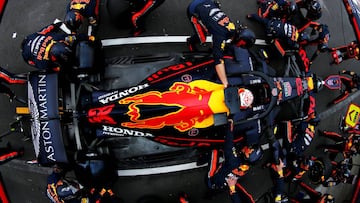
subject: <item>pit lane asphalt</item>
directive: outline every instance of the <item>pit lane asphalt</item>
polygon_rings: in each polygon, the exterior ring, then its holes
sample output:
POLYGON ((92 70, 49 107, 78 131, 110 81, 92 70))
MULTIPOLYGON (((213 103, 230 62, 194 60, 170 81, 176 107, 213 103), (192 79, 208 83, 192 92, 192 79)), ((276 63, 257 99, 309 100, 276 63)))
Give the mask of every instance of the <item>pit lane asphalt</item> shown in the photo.
MULTIPOLYGON (((16 1, 8 1, 0 27, 0 66, 16 73, 23 73, 34 69, 23 62, 20 52, 20 42, 26 36, 53 22, 55 18, 62 19, 65 14, 65 8, 67 1, 47 0, 49 1, 34 0, 30 2, 16 1)), ((206 172, 204 167, 199 169, 173 173, 148 176, 120 177, 114 187, 114 191, 128 203, 136 202, 139 197, 145 195, 158 195, 166 202, 176 202, 177 193, 181 191, 187 191, 192 198, 193 202, 230 202, 226 193, 221 194, 210 200, 204 200, 203 196, 205 192, 204 177, 206 172)), ((4 139, 0 145, 4 145, 8 141, 15 145, 21 145, 25 147, 25 156, 19 159, 0 166, 0 170, 4 179, 11 201, 16 203, 27 202, 34 202, 38 203, 49 202, 45 196, 46 175, 51 171, 46 168, 25 164, 25 160, 34 159, 34 153, 30 142, 22 140, 22 135, 14 134, 4 139)), ((192 34, 192 29, 186 18, 186 8, 190 0, 182 1, 166 0, 164 4, 147 17, 147 31, 141 36, 183 36, 192 34)), ((330 47, 346 44, 355 39, 341 0, 323 2, 323 16, 320 21, 329 25, 331 34, 330 47)), ((356 93, 344 103, 330 108, 326 107, 326 102, 337 96, 330 91, 324 90, 316 95, 317 109, 322 119, 318 129, 338 131, 338 123, 340 116, 344 114, 348 103, 353 102, 360 103, 360 95, 356 93)), ((242 0, 221 1, 223 9, 234 21, 238 20, 253 29, 259 39, 263 38, 261 26, 245 19, 245 15, 256 11, 256 1, 242 0)), ((184 51, 186 48, 185 44, 179 43, 170 45, 152 45, 154 44, 109 47, 105 49, 107 56, 148 54, 153 52, 184 51)), ((268 170, 255 166, 250 173, 240 181, 249 191, 257 199, 272 186, 268 170)), ((346 61, 338 66, 329 66, 330 57, 323 54, 317 58, 312 67, 312 71, 323 77, 343 69, 353 70, 359 72, 358 61, 346 61)), ((107 1, 101 1, 101 21, 99 39, 110 39, 128 36, 129 29, 118 29, 108 19, 105 7, 107 1)), ((13 121, 16 104, 8 102, 6 96, 0 96, 0 121, 0 132, 4 132, 8 127, 8 123, 13 121)), ((329 190, 330 193, 335 195, 338 200, 349 199, 353 188, 348 185, 339 185, 329 190)), ((317 155, 322 154, 315 146, 324 140, 316 137, 308 151, 317 155)), ((13 90, 21 96, 26 95, 26 89, 20 86, 14 86, 13 90)))

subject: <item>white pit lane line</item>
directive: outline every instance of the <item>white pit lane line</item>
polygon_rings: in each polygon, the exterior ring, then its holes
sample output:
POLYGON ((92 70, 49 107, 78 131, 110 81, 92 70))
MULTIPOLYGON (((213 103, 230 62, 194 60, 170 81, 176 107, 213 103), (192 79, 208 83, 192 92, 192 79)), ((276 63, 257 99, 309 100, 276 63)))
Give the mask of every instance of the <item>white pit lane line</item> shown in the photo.
MULTIPOLYGON (((127 45, 136 44, 142 44, 163 43, 185 43, 187 38, 190 36, 146 36, 144 37, 129 37, 125 38, 105 39, 101 40, 102 44, 104 47, 113 46, 127 45)), ((265 41, 265 40, 260 39, 256 39, 255 45, 267 45, 265 41)), ((212 42, 212 38, 208 36, 206 40, 206 42, 212 42)))

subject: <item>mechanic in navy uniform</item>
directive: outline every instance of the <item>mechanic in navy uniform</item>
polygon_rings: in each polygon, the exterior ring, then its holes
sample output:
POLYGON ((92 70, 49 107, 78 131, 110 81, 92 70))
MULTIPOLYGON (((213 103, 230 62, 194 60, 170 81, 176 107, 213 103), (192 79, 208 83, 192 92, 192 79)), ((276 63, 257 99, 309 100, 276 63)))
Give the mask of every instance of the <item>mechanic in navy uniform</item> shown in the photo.
POLYGON ((53 203, 120 203, 120 200, 110 188, 106 187, 92 187, 88 188, 84 186, 79 183, 74 179, 70 179, 66 177, 66 173, 69 167, 62 164, 54 164, 52 173, 47 177, 47 185, 46 192, 47 196, 51 201, 53 203))
POLYGON ((268 39, 270 41, 274 39, 278 39, 284 42, 285 48, 288 49, 298 49, 300 45, 300 42, 304 40, 303 37, 304 37, 295 26, 289 23, 283 21, 277 18, 273 18, 269 19, 265 18, 262 18, 256 14, 251 14, 247 15, 248 20, 249 19, 254 20, 262 24, 265 28, 265 32, 268 39))
MULTIPOLYGON (((207 185, 210 190, 211 191, 224 189, 228 187, 230 191, 230 195, 233 202, 254 202, 253 197, 237 182, 237 178, 241 177, 245 175, 249 169, 249 165, 242 160, 241 154, 237 150, 234 145, 233 139, 234 135, 233 128, 233 122, 230 118, 229 123, 226 127, 225 131, 226 131, 224 146, 223 151, 215 149, 212 151, 207 178, 207 185), (222 161, 220 157, 225 158, 222 161), (223 155, 220 153, 223 152, 223 155)), ((251 100, 251 96, 249 94, 247 99, 251 100)))
POLYGON ((189 38, 187 40, 190 51, 196 51, 195 46, 199 43, 203 44, 206 42, 206 38, 207 34, 212 34, 212 51, 215 62, 215 68, 219 78, 225 88, 228 86, 228 83, 226 75, 224 61, 223 59, 224 53, 223 53, 225 46, 227 40, 231 40, 235 35, 236 31, 235 25, 230 19, 220 8, 218 4, 211 0, 193 0, 188 7, 187 12, 190 21, 194 27, 196 33, 189 38))
POLYGON ((71 31, 76 33, 86 17, 88 20, 89 25, 92 27, 92 31, 91 35, 95 35, 96 32, 98 27, 99 21, 99 4, 100 0, 70 0, 69 4, 67 5, 65 18, 64 22, 71 31))
POLYGON ((281 203, 288 202, 288 199, 285 193, 284 171, 284 167, 285 167, 283 162, 280 158, 278 164, 272 163, 271 166, 271 174, 274 184, 273 191, 272 191, 274 198, 274 202, 277 203, 281 203))
POLYGON ((317 0, 296 0, 297 9, 296 13, 295 11, 296 16, 291 19, 291 23, 295 25, 298 29, 302 31, 306 29, 310 24, 316 23, 317 22, 315 21, 320 19, 322 15, 322 7, 319 1, 317 0), (300 9, 302 9, 302 8, 306 9, 306 14, 304 17, 300 9))
POLYGON ((287 19, 296 9, 297 8, 296 3, 292 1, 290 2, 286 0, 258 0, 257 2, 259 6, 258 13, 262 18, 271 18, 275 17, 283 19, 287 19))
POLYGON ((22 51, 22 55, 25 62, 34 67, 40 70, 48 70, 59 71, 60 68, 67 67, 73 64, 75 56, 72 50, 71 44, 73 43, 73 38, 69 35, 65 33, 60 31, 61 22, 55 24, 51 24, 45 27, 39 31, 35 33, 28 35, 23 41, 21 45, 22 51))
POLYGON ((72 198, 75 202, 76 197, 75 194, 79 189, 66 184, 63 181, 65 176, 65 172, 63 168, 57 164, 55 165, 54 165, 52 169, 53 169, 52 173, 47 177, 47 183, 46 194, 52 203, 63 203, 65 202, 64 198, 70 201, 72 198), (60 191, 60 195, 58 192, 58 188, 61 186, 67 193, 65 194, 60 191), (63 186, 67 187, 66 191, 63 186))
POLYGON ((320 19, 322 15, 321 5, 319 1, 317 0, 289 0, 291 1, 283 0, 275 0, 271 1, 267 0, 259 0, 258 3, 259 5, 264 7, 262 13, 260 13, 260 16, 266 18, 271 18, 275 17, 280 18, 286 20, 291 20, 291 18, 295 15, 301 15, 302 19, 308 19, 304 21, 306 22, 304 23, 308 23, 308 21, 314 21, 320 19), (300 9, 304 9, 306 10, 306 14, 304 17, 300 9))
POLYGON ((322 131, 318 130, 320 136, 323 136, 332 140, 336 142, 333 144, 323 144, 319 146, 325 149, 324 150, 324 151, 332 153, 331 157, 329 157, 334 159, 334 158, 338 153, 342 153, 345 159, 350 158, 358 153, 360 149, 360 135, 355 133, 349 133, 348 136, 344 136, 339 134, 340 133, 329 131, 322 131))

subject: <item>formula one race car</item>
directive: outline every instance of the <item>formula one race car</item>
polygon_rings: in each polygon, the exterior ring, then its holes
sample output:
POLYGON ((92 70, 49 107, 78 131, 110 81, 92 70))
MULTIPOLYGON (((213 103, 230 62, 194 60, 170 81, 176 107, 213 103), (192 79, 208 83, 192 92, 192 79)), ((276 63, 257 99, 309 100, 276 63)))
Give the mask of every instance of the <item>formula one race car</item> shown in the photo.
MULTIPOLYGON (((130 57, 126 56, 107 59, 106 66, 103 70, 90 68, 77 67, 70 73, 31 72, 28 77, 28 105, 31 115, 33 143, 39 163, 45 165, 57 162, 68 162, 68 152, 91 149, 113 154, 121 167, 143 167, 161 163, 172 164, 197 158, 201 149, 222 145, 224 138, 223 130, 229 117, 238 117, 234 125, 243 125, 250 121, 261 120, 272 114, 274 108, 279 106, 293 108, 288 118, 281 117, 288 120, 306 116, 302 106, 297 103, 306 99, 310 91, 316 91, 324 83, 313 74, 306 75, 304 70, 308 70, 302 56, 297 53, 290 53, 283 68, 276 72, 257 54, 246 49, 241 49, 245 54, 249 54, 249 66, 244 66, 229 56, 226 60, 227 71, 231 87, 224 89, 217 77, 211 56, 207 54, 193 53, 180 53, 143 57, 130 57)), ((244 137, 244 131, 236 132, 235 142, 240 144, 244 137)), ((90 53, 91 46, 81 46, 78 56, 82 56, 82 52, 90 53)), ((94 59, 88 56, 89 62, 94 59)))

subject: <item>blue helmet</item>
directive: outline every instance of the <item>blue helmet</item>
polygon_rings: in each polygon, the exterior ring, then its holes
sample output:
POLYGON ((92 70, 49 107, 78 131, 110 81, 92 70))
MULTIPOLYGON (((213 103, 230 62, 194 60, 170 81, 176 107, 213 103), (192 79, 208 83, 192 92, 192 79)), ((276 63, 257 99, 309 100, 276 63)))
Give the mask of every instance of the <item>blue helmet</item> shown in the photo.
POLYGON ((64 22, 72 31, 76 31, 81 25, 83 20, 83 16, 77 11, 75 10, 71 10, 67 12, 65 16, 64 22))
POLYGON ((256 39, 255 33, 250 29, 245 27, 244 28, 242 27, 236 31, 235 40, 234 38, 234 43, 238 46, 242 47, 243 48, 248 48, 252 47, 255 43, 256 39))
POLYGON ((315 20, 319 19, 322 15, 321 4, 316 0, 314 0, 310 2, 308 6, 307 11, 306 17, 310 19, 311 20, 315 20))
POLYGON ((68 47, 65 43, 59 42, 54 42, 54 45, 51 47, 50 52, 50 57, 53 62, 59 63, 59 65, 62 65, 67 64, 72 61, 73 53, 69 46, 68 47))

